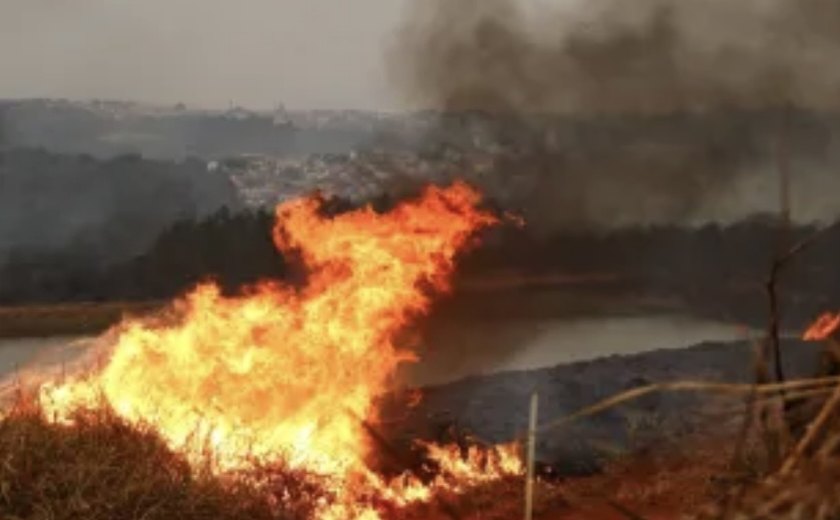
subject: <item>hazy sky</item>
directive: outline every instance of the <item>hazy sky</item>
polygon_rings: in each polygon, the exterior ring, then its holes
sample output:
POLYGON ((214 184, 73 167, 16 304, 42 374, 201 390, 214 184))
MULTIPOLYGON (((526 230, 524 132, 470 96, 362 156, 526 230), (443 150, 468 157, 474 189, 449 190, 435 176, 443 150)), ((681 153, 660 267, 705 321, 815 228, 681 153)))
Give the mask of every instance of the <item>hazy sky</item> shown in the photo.
POLYGON ((269 108, 281 101, 293 108, 394 108, 396 98, 385 79, 384 48, 398 29, 406 0, 0 0, 0 97, 51 97, 127 99, 168 104, 181 101, 194 106, 226 106, 230 101, 252 108, 269 108))

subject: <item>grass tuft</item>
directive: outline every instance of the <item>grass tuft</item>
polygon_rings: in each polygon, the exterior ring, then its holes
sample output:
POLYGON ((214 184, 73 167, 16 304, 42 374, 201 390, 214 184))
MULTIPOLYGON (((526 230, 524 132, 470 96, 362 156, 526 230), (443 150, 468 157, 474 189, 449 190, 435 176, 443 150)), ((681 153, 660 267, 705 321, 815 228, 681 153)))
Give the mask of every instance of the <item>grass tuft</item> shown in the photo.
POLYGON ((312 511, 311 493, 317 486, 306 484, 307 479, 276 468, 261 475, 263 486, 255 486, 243 476, 217 477, 193 473, 186 460, 169 450, 153 431, 127 424, 108 411, 80 411, 73 426, 50 424, 34 406, 19 406, 0 421, 0 518, 33 520, 108 519, 133 520, 205 520, 209 519, 294 520, 308 518, 312 511), (290 481, 297 485, 282 485, 283 494, 267 492, 267 486, 290 481))

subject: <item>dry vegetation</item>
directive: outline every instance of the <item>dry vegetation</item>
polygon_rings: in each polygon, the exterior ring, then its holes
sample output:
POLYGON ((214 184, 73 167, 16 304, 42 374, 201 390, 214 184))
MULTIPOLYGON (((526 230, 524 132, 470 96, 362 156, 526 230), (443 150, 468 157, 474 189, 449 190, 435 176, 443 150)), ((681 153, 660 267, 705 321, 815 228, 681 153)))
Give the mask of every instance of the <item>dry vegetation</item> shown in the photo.
MULTIPOLYGON (((718 495, 715 501, 695 517, 702 519, 749 520, 768 519, 791 520, 832 520, 840 517, 840 417, 838 417, 840 390, 839 386, 834 389, 832 397, 815 400, 818 412, 805 427, 802 436, 795 438, 786 437, 782 444, 784 450, 778 464, 771 466, 769 471, 762 471, 739 480, 735 474, 728 489, 718 495)), ((768 451, 772 446, 764 444, 756 447, 768 451)))
MULTIPOLYGON (((728 520, 788 519, 828 520, 840 517, 840 393, 837 376, 778 384, 738 385, 684 382, 637 388, 605 400, 555 422, 559 425, 601 412, 656 391, 705 391, 737 398, 725 399, 728 421, 759 417, 762 407, 779 411, 779 389, 786 390, 786 399, 809 399, 811 405, 797 438, 786 437, 777 461, 768 456, 766 430, 780 427, 750 420, 741 440, 719 426, 695 432, 693 438, 647 447, 614 460, 602 474, 587 478, 543 483, 538 489, 535 517, 539 520, 610 520, 614 519, 669 520, 686 517, 728 520), (741 397, 753 396, 745 416, 741 397)), ((201 519, 302 520, 310 518, 318 502, 330 499, 318 477, 280 467, 263 468, 220 478, 191 468, 181 456, 170 451, 151 428, 129 425, 106 410, 80 412, 73 427, 49 422, 37 407, 22 398, 0 422, 0 518, 18 520, 124 519, 128 520, 201 519)), ((512 519, 522 515, 522 481, 517 477, 474 489, 463 495, 437 496, 433 503, 384 513, 389 520, 512 519)), ((91 306, 99 316, 125 311, 126 306, 91 306)), ((29 315, 43 317, 49 310, 33 308, 29 315)), ((48 309, 61 316, 59 308, 48 309)))
MULTIPOLYGON (((316 477, 280 467, 261 468, 242 474, 217 477, 191 468, 184 459, 169 450, 150 428, 129 425, 106 410, 80 411, 73 426, 55 425, 46 419, 35 405, 19 403, 0 422, 0 518, 28 520, 113 519, 246 519, 261 520, 308 519, 317 503, 330 498, 316 477)), ((792 448, 785 469, 766 470, 765 461, 757 462, 763 449, 760 435, 751 435, 741 453, 731 438, 700 436, 685 444, 649 449, 618 459, 597 476, 559 482, 544 482, 538 489, 535 519, 674 519, 689 516, 706 519, 749 520, 763 518, 829 520, 840 514, 840 464, 836 455, 840 442, 840 422, 833 419, 813 426, 811 440, 801 453, 792 448)), ((501 519, 518 518, 522 512, 522 479, 512 478, 461 495, 437 496, 435 502, 406 510, 384 512, 387 518, 396 520, 501 519)))
MULTIPOLYGON (((756 398, 743 415, 744 406, 729 407, 728 418, 758 417, 762 406, 779 411, 779 389, 785 389, 787 399, 807 397, 812 406, 796 438, 786 436, 778 447, 783 448, 775 462, 768 453, 766 430, 780 427, 751 419, 741 439, 715 434, 713 428, 669 446, 655 446, 621 457, 595 477, 544 483, 538 489, 535 518, 543 520, 607 520, 627 518, 638 520, 674 520, 685 517, 702 519, 739 520, 777 519, 828 520, 840 517, 840 383, 836 376, 774 385, 724 385, 687 382, 633 389, 560 420, 557 424, 604 411, 652 391, 704 391, 756 398)), ((330 497, 316 477, 278 466, 220 478, 191 468, 183 458, 169 450, 152 429, 129 425, 106 410, 80 412, 73 427, 53 424, 34 406, 23 400, 0 420, 0 518, 19 520, 123 519, 128 520, 201 519, 302 520, 311 518, 315 506, 330 497)), ((512 478, 459 495, 438 496, 434 502, 405 510, 384 512, 388 520, 485 519, 508 520, 522 515, 522 479, 512 478)), ((78 305, 0 310, 0 327, 23 315, 43 327, 45 317, 54 317, 53 326, 66 332, 70 326, 106 327, 126 311, 136 313, 153 309, 155 305, 108 305, 90 305, 85 314, 78 305)), ((24 331, 25 320, 15 326, 24 331)))
MULTIPOLYGON (((129 426, 108 412, 80 412, 73 427, 58 426, 45 420, 36 408, 19 407, 0 422, 0 518, 36 520, 105 519, 135 520, 206 519, 304 519, 314 499, 300 499, 308 492, 306 476, 295 476, 296 487, 284 501, 278 502, 276 495, 262 491, 235 477, 223 480, 193 472, 185 460, 168 450, 160 439, 150 430, 129 426)), ((288 472, 276 472, 280 476, 289 477, 288 472)))
MULTIPOLYGON (((39 408, 31 404, 18 404, 0 422, 0 518, 11 520, 73 520, 77 519, 116 520, 302 520, 311 518, 318 504, 331 499, 317 476, 281 467, 257 467, 246 472, 219 477, 194 469, 179 455, 170 451, 152 429, 128 424, 107 410, 78 411, 73 426, 57 425, 45 418, 39 408)), ((513 478, 477 488, 465 495, 438 496, 433 502, 404 510, 382 510, 388 520, 509 519, 521 513, 521 480, 513 478)), ((547 486, 539 489, 537 511, 546 511, 558 503, 558 494, 547 486)))

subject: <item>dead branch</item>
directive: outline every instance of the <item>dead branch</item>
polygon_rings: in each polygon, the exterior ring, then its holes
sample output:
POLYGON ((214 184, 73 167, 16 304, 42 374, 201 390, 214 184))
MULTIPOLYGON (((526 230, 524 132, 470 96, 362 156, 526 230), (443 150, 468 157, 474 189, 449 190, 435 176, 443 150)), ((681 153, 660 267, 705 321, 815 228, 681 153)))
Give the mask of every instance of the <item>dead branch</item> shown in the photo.
MULTIPOLYGON (((540 426, 537 431, 541 433, 561 427, 582 418, 594 415, 623 404, 657 392, 703 392, 734 396, 743 396, 755 391, 757 395, 768 395, 777 394, 783 390, 789 391, 813 389, 824 386, 840 384, 840 376, 795 380, 779 383, 770 383, 761 385, 729 383, 720 383, 696 381, 681 381, 648 385, 629 390, 605 399, 571 414, 547 423, 540 426)), ((520 439, 525 434, 521 432, 516 438, 520 439)))
POLYGON ((820 434, 824 429, 832 415, 840 405, 840 383, 835 388, 832 395, 826 402, 815 419, 809 425, 804 436, 789 455, 785 461, 780 471, 780 475, 787 475, 792 471, 798 462, 813 445, 820 434))

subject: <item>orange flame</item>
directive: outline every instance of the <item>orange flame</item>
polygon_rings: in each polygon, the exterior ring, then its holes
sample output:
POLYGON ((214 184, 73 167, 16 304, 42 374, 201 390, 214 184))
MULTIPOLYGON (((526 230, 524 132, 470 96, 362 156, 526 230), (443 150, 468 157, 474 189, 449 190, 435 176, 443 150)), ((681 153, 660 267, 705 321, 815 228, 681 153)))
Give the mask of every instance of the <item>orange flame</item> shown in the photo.
POLYGON ((836 313, 827 312, 822 315, 807 329, 803 335, 803 340, 808 341, 824 341, 834 334, 840 327, 840 312, 836 313))
MULTIPOLYGON (((320 214, 320 200, 310 197, 278 206, 274 240, 280 251, 299 253, 309 274, 305 287, 298 289, 264 281, 242 296, 225 298, 214 284, 203 284, 174 304, 166 316, 125 322, 114 331, 115 345, 104 368, 82 379, 41 387, 41 401, 49 415, 66 422, 79 407, 96 407, 103 398, 123 419, 152 425, 171 447, 196 460, 210 452, 217 472, 244 468, 254 461, 277 460, 346 482, 357 481, 359 476, 397 502, 427 498, 430 490, 416 482, 384 485, 364 464, 371 446, 360 421, 375 421, 374 400, 385 391, 398 365, 416 358, 395 344, 398 331, 428 308, 430 291, 446 291, 456 254, 479 229, 497 223, 496 217, 476 208, 481 196, 465 184, 457 183, 447 188, 428 187, 417 201, 403 203, 387 214, 377 214, 369 207, 328 219, 320 214)), ((478 454, 472 452, 463 462, 443 448, 430 447, 430 455, 461 483, 478 454)), ((495 474, 520 470, 513 450, 495 449, 495 474)), ((341 508, 322 513, 324 518, 378 518, 373 511, 341 508)))

